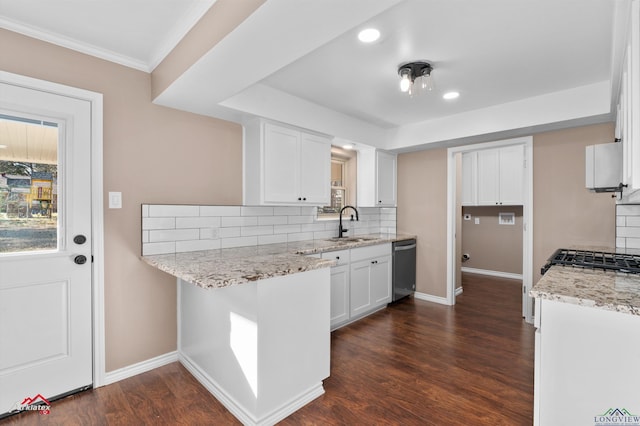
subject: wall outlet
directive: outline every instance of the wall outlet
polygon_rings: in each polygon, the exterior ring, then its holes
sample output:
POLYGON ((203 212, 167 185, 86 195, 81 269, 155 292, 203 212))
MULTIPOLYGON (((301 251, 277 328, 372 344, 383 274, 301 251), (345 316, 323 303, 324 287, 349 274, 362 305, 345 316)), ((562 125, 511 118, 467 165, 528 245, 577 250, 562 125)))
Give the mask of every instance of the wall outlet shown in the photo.
POLYGON ((480 224, 480 218, 478 217, 476 217, 474 221, 474 222, 476 225, 480 224))

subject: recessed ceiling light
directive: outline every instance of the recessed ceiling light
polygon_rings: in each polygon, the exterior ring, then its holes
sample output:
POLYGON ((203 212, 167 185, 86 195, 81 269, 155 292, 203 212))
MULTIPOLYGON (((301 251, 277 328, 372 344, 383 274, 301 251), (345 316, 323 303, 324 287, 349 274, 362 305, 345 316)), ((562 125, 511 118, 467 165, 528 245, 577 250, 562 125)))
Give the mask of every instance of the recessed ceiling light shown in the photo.
POLYGON ((364 43, 370 43, 375 41, 379 39, 380 35, 380 31, 374 28, 369 28, 363 30, 359 32, 358 37, 359 40, 364 43))
POLYGON ((0 149, 7 149, 8 147, 9 146, 0 144, 0 149))
POLYGON ((443 99, 449 100, 458 98, 460 94, 458 93, 460 92, 452 91, 450 92, 448 92, 443 95, 443 99))
POLYGON ((342 148, 348 150, 352 150, 354 147, 354 145, 352 144, 346 144, 342 145, 342 148))

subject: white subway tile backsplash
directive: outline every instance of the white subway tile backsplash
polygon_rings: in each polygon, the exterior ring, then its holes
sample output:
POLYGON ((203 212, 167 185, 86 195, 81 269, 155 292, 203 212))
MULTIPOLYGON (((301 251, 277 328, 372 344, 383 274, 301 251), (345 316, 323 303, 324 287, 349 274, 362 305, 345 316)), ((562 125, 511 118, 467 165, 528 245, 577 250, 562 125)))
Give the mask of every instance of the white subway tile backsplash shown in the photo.
POLYGON ((217 228, 200 228, 200 239, 216 239, 220 238, 219 233, 219 229, 217 228))
POLYGON ((250 226, 248 227, 241 227, 241 236, 267 235, 273 235, 273 226, 250 226))
POLYGON ((221 226, 224 227, 252 226, 257 226, 258 220, 257 222, 257 217, 253 216, 244 217, 238 216, 240 217, 222 217, 222 222, 221 226))
POLYGON ((286 225, 288 222, 288 217, 286 216, 259 216, 258 219, 258 226, 271 225, 286 225))
POLYGON ((230 238, 237 237, 241 236, 241 227, 232 227, 228 228, 220 228, 219 231, 219 238, 230 238))
POLYGON ((640 227, 640 216, 626 216, 626 224, 622 226, 635 227, 640 227))
POLYGON ((274 227, 274 234, 289 233, 295 233, 300 232, 302 226, 298 225, 277 225, 275 226, 274 227))
POLYGON ((626 216, 617 216, 616 219, 616 226, 618 227, 622 227, 626 226, 626 216))
POLYGON ((151 242, 149 243, 143 244, 142 249, 142 254, 146 256, 148 255, 169 254, 176 252, 176 243, 172 241, 168 242, 155 243, 151 242))
POLYGON ((142 219, 142 229, 146 230, 157 229, 175 229, 176 222, 176 218, 172 217, 148 217, 142 219))
MULTIPOLYGON (((270 244, 337 237, 338 232, 338 220, 317 220, 317 207, 303 206, 193 206, 171 205, 142 205, 142 232, 143 254, 147 255, 270 244)), ((343 224, 349 230, 345 236, 395 232, 396 224, 396 208, 358 208, 360 221, 351 221, 346 217, 343 224)), ((621 240, 627 240, 634 237, 620 237, 621 240)), ((629 216, 623 222, 629 224, 629 216)), ((622 224, 623 220, 618 218, 618 224, 622 224)))
POLYGON ((192 240, 199 239, 199 229, 183 229, 179 230, 149 230, 149 242, 166 242, 171 241, 192 240))
POLYGON ((200 206, 200 216, 241 216, 241 206, 200 206))
POLYGON ((631 204, 629 205, 617 205, 617 215, 628 216, 640 215, 640 205, 637 205, 631 204))
POLYGON ((227 238, 220 240, 221 244, 220 248, 230 248, 248 246, 253 246, 257 245, 257 236, 251 236, 247 237, 227 238))
POLYGON ((626 248, 629 249, 640 249, 640 238, 626 238, 626 248))
POLYGON ((283 216, 296 215, 300 215, 300 207, 294 207, 288 206, 286 207, 274 207, 274 215, 276 216, 280 216, 285 215, 283 216))
POLYGON ((258 236, 258 245, 274 244, 279 243, 286 243, 287 241, 287 234, 277 234, 275 235, 262 235, 258 236))
POLYGON ((257 206, 242 206, 241 209, 241 216, 273 216, 273 207, 257 206))
POLYGON ((640 238, 640 227, 617 227, 616 237, 623 237, 640 238))
POLYGON ((299 241, 312 240, 314 235, 313 232, 302 232, 300 233, 289 233, 288 236, 288 242, 294 242, 299 241))
POLYGON ((179 217, 175 219, 175 227, 179 229, 184 228, 217 228, 221 226, 221 217, 179 217))
POLYGON ((308 224, 313 223, 315 219, 314 218, 313 216, 288 216, 288 223, 291 224, 308 224))
POLYGON ((221 240, 200 240, 176 241, 176 253, 184 252, 188 252, 204 250, 212 250, 219 249, 221 245, 221 240))
POLYGON ((624 238, 616 238, 616 247, 619 248, 626 248, 626 239, 624 238))
POLYGON ((200 211, 199 206, 187 205, 149 205, 149 217, 179 217, 194 216, 198 216, 200 211))

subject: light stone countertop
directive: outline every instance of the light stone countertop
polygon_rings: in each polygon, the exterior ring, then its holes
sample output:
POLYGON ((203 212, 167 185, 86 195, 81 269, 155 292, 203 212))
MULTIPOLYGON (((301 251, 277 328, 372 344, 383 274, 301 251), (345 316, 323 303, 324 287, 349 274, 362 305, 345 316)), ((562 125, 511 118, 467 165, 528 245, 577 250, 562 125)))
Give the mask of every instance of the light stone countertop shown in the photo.
POLYGON ((629 274, 610 271, 583 269, 567 266, 553 265, 534 286, 529 294, 533 297, 620 312, 635 315, 640 315, 640 275, 629 274))
POLYGON ((342 239, 338 241, 324 240, 315 240, 235 248, 157 255, 141 256, 146 263, 176 277, 204 288, 220 288, 285 275, 329 267, 335 264, 335 260, 312 257, 306 255, 386 243, 416 238, 412 235, 390 234, 375 234, 342 239))

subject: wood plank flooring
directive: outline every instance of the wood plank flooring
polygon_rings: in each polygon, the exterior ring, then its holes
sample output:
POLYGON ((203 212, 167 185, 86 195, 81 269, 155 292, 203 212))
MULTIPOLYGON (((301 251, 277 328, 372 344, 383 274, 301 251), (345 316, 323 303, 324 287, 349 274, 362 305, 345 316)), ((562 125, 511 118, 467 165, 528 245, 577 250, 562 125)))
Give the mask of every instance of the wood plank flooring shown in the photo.
MULTIPOLYGON (((331 375, 324 383, 326 393, 281 422, 283 426, 292 425, 532 425, 534 329, 521 318, 521 285, 516 281, 463 274, 463 292, 454 308, 409 298, 356 323, 332 332, 331 375)), ((177 362, 120 382, 53 402, 50 414, 24 413, 0 421, 2 425, 233 425, 240 423, 177 362)))

